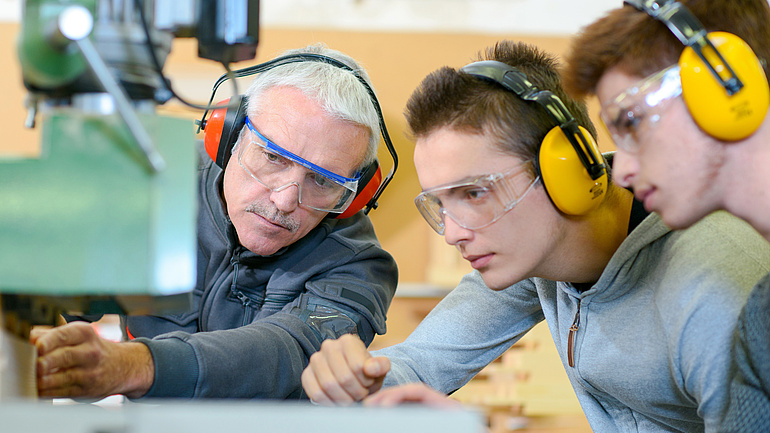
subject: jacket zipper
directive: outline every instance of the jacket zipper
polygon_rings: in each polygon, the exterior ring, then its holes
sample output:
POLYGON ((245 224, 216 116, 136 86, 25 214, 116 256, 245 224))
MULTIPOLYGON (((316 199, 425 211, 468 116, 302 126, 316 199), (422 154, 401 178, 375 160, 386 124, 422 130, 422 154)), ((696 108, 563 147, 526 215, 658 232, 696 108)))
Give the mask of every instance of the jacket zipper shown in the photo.
POLYGON ((575 341, 577 336, 577 332, 579 328, 580 316, 580 305, 581 301, 579 299, 577 305, 577 310, 572 324, 569 329, 568 340, 568 346, 567 350, 568 362, 570 367, 575 367, 574 351, 575 349, 575 341))
POLYGON ((246 326, 248 324, 247 317, 247 311, 248 307, 252 300, 242 292, 236 288, 239 270, 239 252, 236 251, 231 259, 231 263, 234 269, 233 272, 233 279, 231 285, 230 291, 239 299, 242 304, 244 311, 242 322, 242 326, 246 326))
POLYGON ((231 285, 231 291, 235 291, 236 289, 236 284, 238 276, 239 266, 239 256, 237 252, 232 256, 230 261, 234 268, 233 273, 234 273, 233 278, 231 285))

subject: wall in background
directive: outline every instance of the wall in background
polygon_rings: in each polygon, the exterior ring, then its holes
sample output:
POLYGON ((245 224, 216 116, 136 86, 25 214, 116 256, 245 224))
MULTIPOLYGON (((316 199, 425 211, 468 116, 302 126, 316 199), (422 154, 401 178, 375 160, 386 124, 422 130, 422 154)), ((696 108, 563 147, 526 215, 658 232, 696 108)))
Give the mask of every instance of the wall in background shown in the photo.
MULTIPOLYGON (((260 0, 261 23, 270 26, 312 28, 365 31, 420 31, 497 33, 517 29, 518 33, 558 35, 570 34, 608 10, 621 4, 620 0, 594 0, 581 2, 569 0, 318 0, 260 0)), ((0 0, 0 21, 19 21, 22 0, 0 0)), ((180 3, 194 0, 171 0, 176 3, 180 3)))
POLYGON ((261 7, 263 20, 266 24, 287 27, 331 28, 340 30, 475 33, 497 33, 514 31, 518 34, 543 35, 569 35, 612 8, 618 7, 622 2, 618 0, 598 0, 584 1, 562 0, 323 0, 262 0, 261 7))

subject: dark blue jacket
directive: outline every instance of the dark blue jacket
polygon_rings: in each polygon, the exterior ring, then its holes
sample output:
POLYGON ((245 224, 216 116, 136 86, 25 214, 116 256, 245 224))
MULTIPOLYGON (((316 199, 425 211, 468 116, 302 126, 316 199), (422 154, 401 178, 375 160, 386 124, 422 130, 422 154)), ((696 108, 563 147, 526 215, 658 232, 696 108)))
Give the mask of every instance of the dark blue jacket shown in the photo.
POLYGON ((124 323, 130 334, 150 348, 155 364, 155 383, 145 397, 218 398, 301 398, 300 376, 311 354, 318 350, 324 339, 337 337, 345 333, 357 333, 368 346, 376 334, 384 334, 386 313, 396 289, 398 275, 394 258, 380 247, 370 220, 362 212, 343 220, 325 219, 302 239, 270 256, 258 256, 239 245, 234 228, 225 213, 219 191, 222 180, 222 170, 207 158, 201 165, 199 197, 197 281, 193 294, 193 309, 187 313, 171 316, 129 316, 124 323))

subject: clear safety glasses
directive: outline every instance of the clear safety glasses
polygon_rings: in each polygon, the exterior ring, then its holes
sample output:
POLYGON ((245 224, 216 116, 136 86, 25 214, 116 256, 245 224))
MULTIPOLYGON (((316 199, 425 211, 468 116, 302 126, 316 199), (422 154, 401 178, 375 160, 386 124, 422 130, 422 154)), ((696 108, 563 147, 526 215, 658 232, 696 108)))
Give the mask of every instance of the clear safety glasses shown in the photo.
POLYGON ((238 162, 250 176, 275 193, 295 185, 298 189, 298 201, 300 205, 324 212, 341 213, 345 211, 355 197, 360 176, 349 178, 333 173, 302 158, 275 144, 258 132, 247 117, 246 124, 253 136, 249 143, 243 143, 239 146, 238 162))
POLYGON ((601 109, 601 118, 618 148, 633 153, 637 151, 646 133, 650 131, 661 118, 663 112, 670 102, 682 94, 679 66, 674 65, 650 76, 623 92, 601 109))
POLYGON ((529 174, 528 166, 520 166, 512 170, 504 173, 489 174, 472 179, 436 187, 421 192, 415 199, 415 204, 426 221, 438 234, 443 235, 445 228, 445 217, 449 217, 460 226, 470 230, 479 229, 490 225, 499 219, 525 197, 539 178, 539 176, 525 184, 529 174))

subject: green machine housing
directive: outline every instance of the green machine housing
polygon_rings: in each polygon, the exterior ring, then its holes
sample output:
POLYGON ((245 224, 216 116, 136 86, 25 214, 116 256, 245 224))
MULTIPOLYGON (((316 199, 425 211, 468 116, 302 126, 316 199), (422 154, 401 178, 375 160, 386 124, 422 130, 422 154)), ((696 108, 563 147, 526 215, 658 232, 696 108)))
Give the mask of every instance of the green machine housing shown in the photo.
POLYGON ((119 116, 90 115, 71 108, 59 108, 43 114, 40 157, 32 159, 0 159, 0 292, 70 299, 89 299, 109 304, 111 299, 123 310, 152 310, 143 299, 188 293, 195 283, 196 243, 196 172, 198 156, 191 121, 154 115, 140 116, 142 123, 166 162, 165 169, 157 172, 148 169, 126 125, 119 116))

